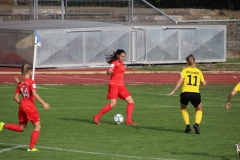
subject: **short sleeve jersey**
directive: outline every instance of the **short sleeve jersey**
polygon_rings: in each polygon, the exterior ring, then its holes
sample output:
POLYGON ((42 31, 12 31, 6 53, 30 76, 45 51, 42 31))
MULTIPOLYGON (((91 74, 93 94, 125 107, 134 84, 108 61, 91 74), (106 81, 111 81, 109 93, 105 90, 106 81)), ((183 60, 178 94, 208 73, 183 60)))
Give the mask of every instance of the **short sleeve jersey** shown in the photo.
POLYGON ((240 82, 235 86, 234 91, 239 92, 240 90, 240 82))
POLYGON ((185 92, 189 92, 200 93, 199 89, 201 81, 202 82, 204 82, 204 78, 202 73, 198 68, 194 67, 188 67, 183 69, 180 75, 180 77, 184 78, 184 81, 182 87, 182 93, 185 92))
POLYGON ((113 74, 111 76, 110 82, 108 83, 113 84, 114 84, 118 86, 124 86, 123 78, 124 78, 125 67, 124 66, 124 62, 121 62, 121 63, 117 60, 116 60, 112 62, 110 68, 113 69, 113 74))
POLYGON ((25 78, 24 81, 20 82, 17 87, 16 89, 16 93, 21 94, 22 94, 22 100, 30 100, 33 104, 34 102, 34 97, 32 93, 32 90, 36 90, 36 85, 34 81, 29 78, 25 78))

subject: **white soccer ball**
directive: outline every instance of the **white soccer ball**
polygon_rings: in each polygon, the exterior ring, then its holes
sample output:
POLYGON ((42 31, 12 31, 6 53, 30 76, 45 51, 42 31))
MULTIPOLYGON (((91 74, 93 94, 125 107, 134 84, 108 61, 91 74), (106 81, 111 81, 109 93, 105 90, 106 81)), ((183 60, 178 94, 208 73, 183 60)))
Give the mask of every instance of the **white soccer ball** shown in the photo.
POLYGON ((124 120, 124 117, 120 114, 116 114, 115 116, 114 114, 113 120, 115 124, 122 124, 124 120))

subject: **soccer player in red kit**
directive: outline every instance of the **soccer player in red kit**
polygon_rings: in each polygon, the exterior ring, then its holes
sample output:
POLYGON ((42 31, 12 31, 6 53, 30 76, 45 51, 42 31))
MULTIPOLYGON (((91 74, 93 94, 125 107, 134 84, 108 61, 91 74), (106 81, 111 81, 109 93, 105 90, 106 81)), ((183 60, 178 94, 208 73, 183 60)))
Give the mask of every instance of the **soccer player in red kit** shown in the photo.
POLYGON ((128 125, 138 125, 138 124, 132 121, 132 115, 134 107, 134 101, 132 97, 127 89, 124 85, 123 79, 125 70, 124 65, 124 61, 126 54, 125 50, 119 49, 117 51, 112 54, 105 57, 107 62, 107 63, 111 65, 107 72, 108 75, 112 75, 108 86, 108 90, 107 99, 110 99, 110 103, 106 105, 100 110, 98 114, 96 114, 93 118, 95 123, 99 125, 100 123, 100 119, 102 115, 108 112, 116 105, 117 101, 118 98, 123 99, 129 104, 127 104, 126 113, 126 122, 124 122, 128 125))
POLYGON ((8 129, 17 132, 21 132, 25 131, 28 121, 31 121, 34 126, 34 129, 31 136, 29 147, 26 151, 35 151, 39 150, 34 147, 38 139, 41 127, 40 122, 40 117, 35 105, 34 99, 36 98, 44 107, 46 110, 50 109, 49 104, 44 102, 38 94, 37 95, 36 89, 36 85, 34 81, 29 78, 32 68, 29 64, 24 64, 21 69, 22 77, 23 75, 23 79, 22 81, 18 83, 15 94, 14 99, 19 105, 18 118, 19 116, 19 124, 6 124, 2 122, 0 122, 0 131, 4 129, 8 129), (22 95, 22 99, 20 101, 19 97, 20 93, 22 95))

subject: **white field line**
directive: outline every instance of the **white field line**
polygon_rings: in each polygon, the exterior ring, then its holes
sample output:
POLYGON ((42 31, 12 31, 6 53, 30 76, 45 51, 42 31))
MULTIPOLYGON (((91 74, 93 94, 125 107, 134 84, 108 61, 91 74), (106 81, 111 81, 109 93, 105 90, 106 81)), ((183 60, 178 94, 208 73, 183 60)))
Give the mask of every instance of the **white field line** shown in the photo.
MULTIPOLYGON (((154 95, 167 96, 168 93, 164 94, 160 93, 146 92, 133 92, 134 93, 143 94, 149 94, 154 95)), ((221 98, 206 97, 202 96, 201 98, 206 99, 210 99, 217 100, 217 99, 226 101, 228 97, 228 95, 225 96, 227 97, 221 98)), ((38 89, 43 89, 58 90, 65 90, 63 89, 57 88, 59 89, 54 88, 50 88, 37 86, 38 89)), ((102 92, 107 94, 107 89, 106 91, 104 90, 88 90, 84 92, 90 91, 88 92, 102 92)), ((240 99, 235 98, 234 100, 234 98, 230 101, 239 101, 240 99)), ((13 87, 0 87, 1 88, 15 88, 15 86, 13 87)), ((169 97, 173 96, 178 97, 179 97, 179 95, 172 95, 170 96, 169 97)), ((73 88, 69 89, 72 90, 73 90, 73 88)), ((130 93, 132 93, 132 92, 130 90, 130 93)), ((76 89, 79 90, 79 88, 76 89)))
MULTIPOLYGON (((90 106, 85 107, 78 105, 80 106, 72 106, 68 107, 67 110, 85 110, 88 109, 88 110, 95 109, 99 109, 103 106, 96 106, 88 107, 90 106)), ((148 106, 142 107, 136 106, 135 109, 144 109, 149 108, 147 109, 162 108, 179 108, 180 110, 180 105, 175 105, 177 106, 148 106)), ((3 112, 14 111, 12 110, 17 111, 18 109, 18 107, 14 107, 16 108, 3 108, 2 107, 1 112, 3 112)), ((203 105, 203 107, 220 107, 224 109, 225 105, 203 105)), ((54 106, 52 106, 50 110, 66 110, 66 109, 67 108, 54 108, 54 106)), ((121 108, 125 109, 127 107, 125 106, 116 106, 116 108, 121 108)), ((40 108, 36 110, 42 111, 46 109, 42 108, 38 107, 40 108)), ((225 110, 222 111, 226 112, 225 110)), ((188 106, 191 107, 193 106, 188 106)), ((220 109, 219 112, 221 111, 220 109)))
MULTIPOLYGON (((36 146, 36 148, 39 148, 46 149, 59 151, 72 152, 78 153, 91 154, 97 155, 112 156, 122 157, 138 159, 144 159, 161 160, 177 160, 175 159, 168 159, 156 157, 148 157, 136 156, 120 154, 116 154, 100 152, 94 152, 79 150, 74 150, 61 148, 49 147, 40 146, 36 146)), ((13 149, 22 147, 26 147, 26 145, 15 144, 7 143, 1 143, 0 141, 0 144, 7 145, 15 145, 15 147, 14 147, 3 149, 5 151, 9 151, 13 149)), ((0 153, 3 153, 1 152, 0 152, 0 153)), ((1 151, 3 150, 0 150, 1 151)))
MULTIPOLYGON (((13 150, 13 149, 25 147, 25 145, 15 145, 17 146, 7 148, 0 150, 0 154, 1 153, 13 150)), ((1 142, 0 144, 2 144, 1 142)))

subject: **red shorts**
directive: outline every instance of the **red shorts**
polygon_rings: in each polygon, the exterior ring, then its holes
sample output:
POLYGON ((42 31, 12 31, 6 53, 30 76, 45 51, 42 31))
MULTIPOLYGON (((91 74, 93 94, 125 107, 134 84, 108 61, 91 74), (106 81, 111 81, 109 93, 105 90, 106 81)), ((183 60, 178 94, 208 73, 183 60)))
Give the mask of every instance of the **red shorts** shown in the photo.
POLYGON ((111 84, 109 84, 107 97, 105 98, 110 99, 117 99, 119 97, 121 99, 125 99, 130 96, 131 96, 129 92, 125 86, 119 86, 111 84))
POLYGON ((21 102, 18 113, 19 121, 20 124, 27 124, 29 120, 30 121, 33 123, 37 123, 36 122, 40 121, 40 117, 38 111, 37 112, 36 108, 33 103, 28 103, 30 102, 23 103, 21 102))

